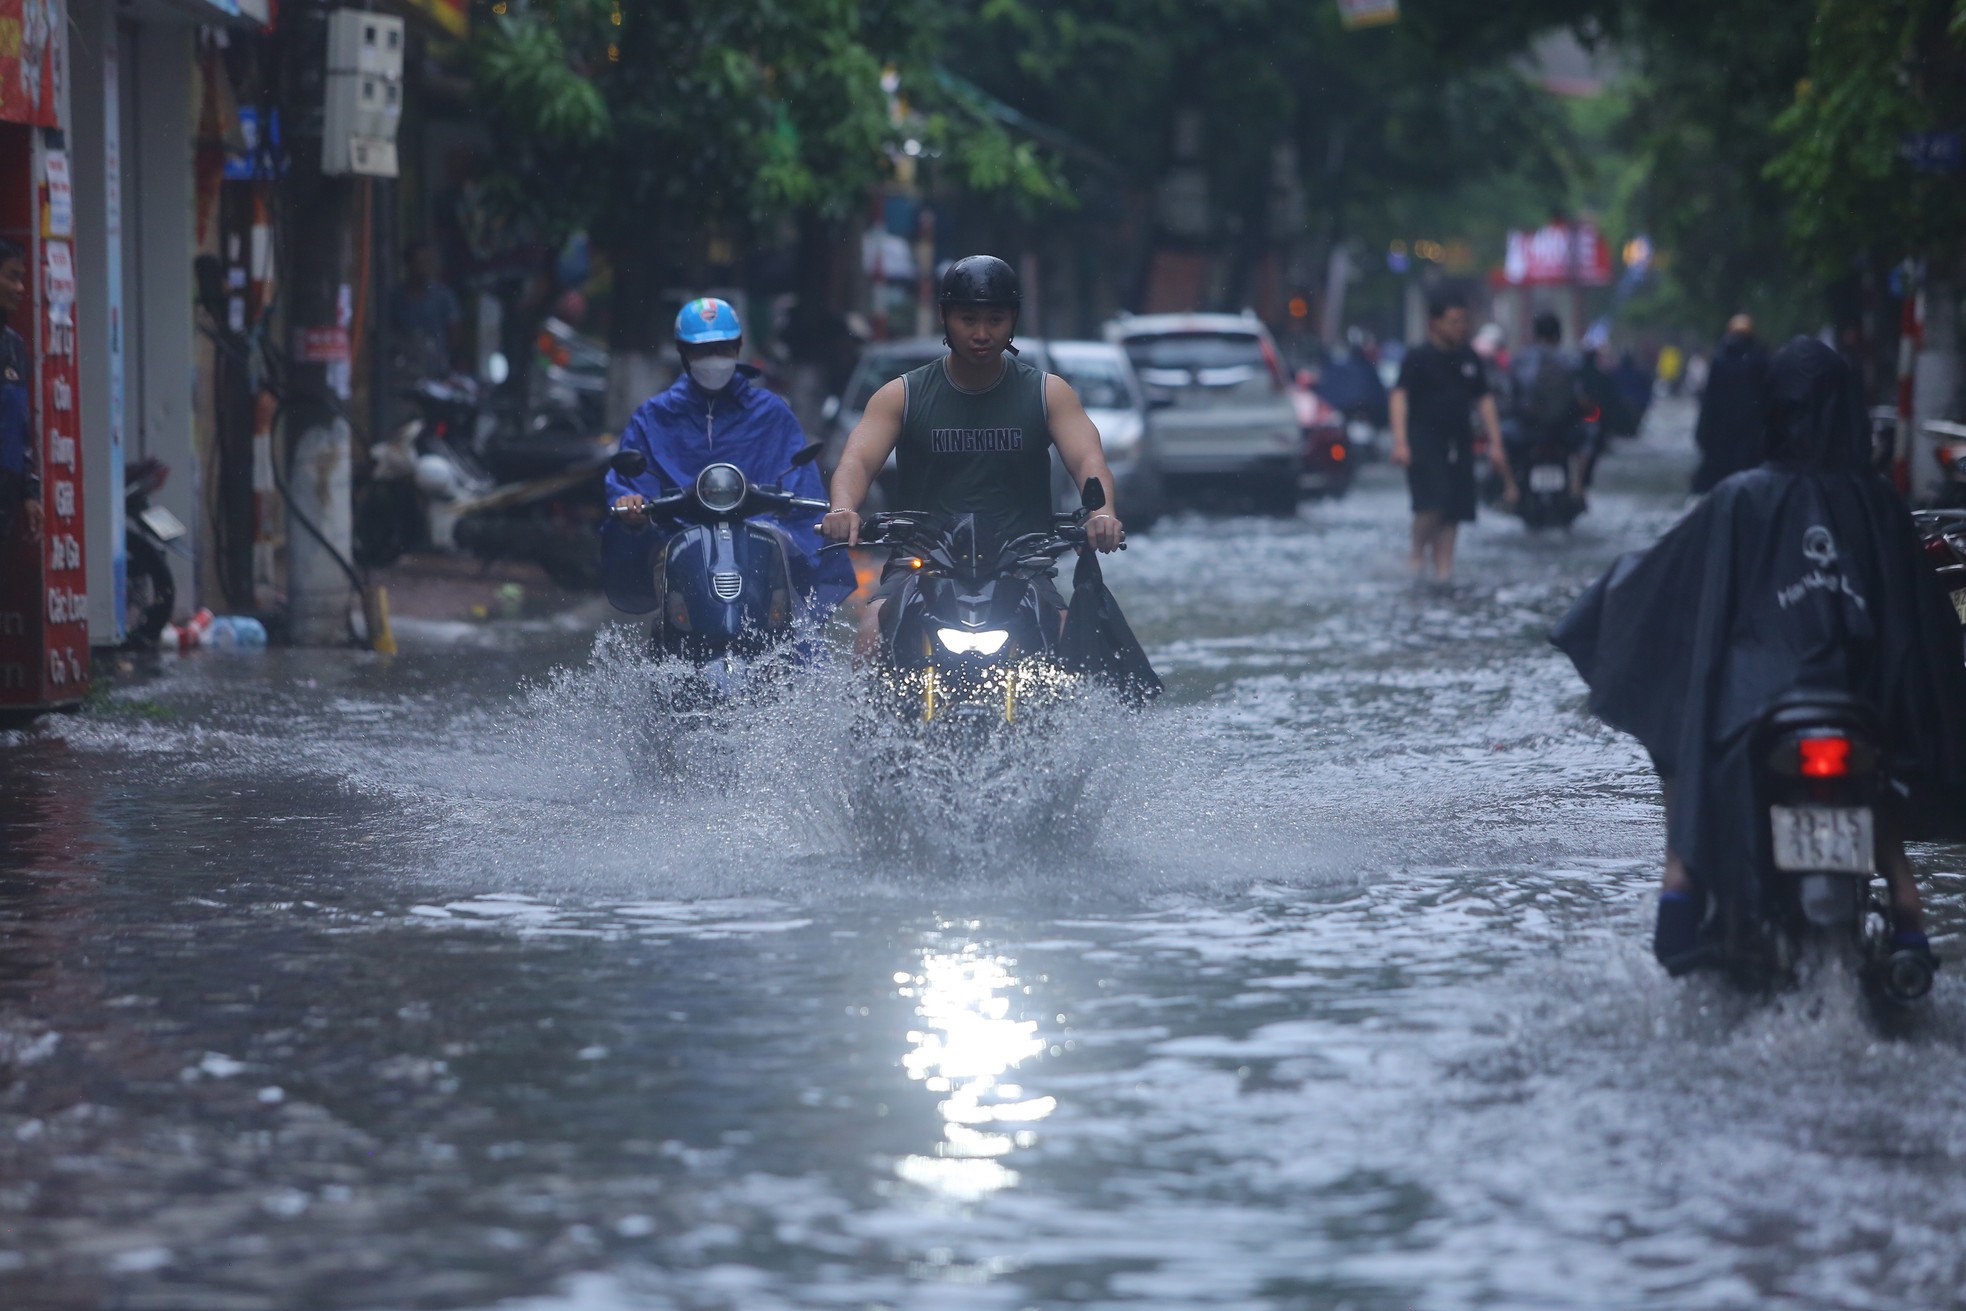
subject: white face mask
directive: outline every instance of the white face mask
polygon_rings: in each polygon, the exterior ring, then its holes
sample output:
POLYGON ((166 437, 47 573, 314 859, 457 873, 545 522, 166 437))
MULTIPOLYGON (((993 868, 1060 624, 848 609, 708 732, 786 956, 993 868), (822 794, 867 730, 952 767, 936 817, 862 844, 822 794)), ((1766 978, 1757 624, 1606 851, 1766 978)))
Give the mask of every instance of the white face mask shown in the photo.
POLYGON ((738 362, 734 357, 718 355, 700 358, 689 365, 689 373, 698 385, 708 391, 715 392, 723 390, 731 381, 735 374, 738 362))

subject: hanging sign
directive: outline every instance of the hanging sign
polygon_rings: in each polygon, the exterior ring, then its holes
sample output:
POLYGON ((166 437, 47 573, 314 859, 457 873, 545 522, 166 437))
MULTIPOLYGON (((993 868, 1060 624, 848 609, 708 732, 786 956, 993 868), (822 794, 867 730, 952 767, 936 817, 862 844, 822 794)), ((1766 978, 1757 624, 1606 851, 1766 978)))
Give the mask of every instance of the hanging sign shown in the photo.
POLYGON ((73 236, 74 214, 73 193, 68 159, 64 150, 49 150, 45 162, 47 193, 47 204, 43 218, 43 237, 67 239, 73 236))
POLYGON ((1550 286, 1565 285, 1606 286, 1612 281, 1610 251, 1594 223, 1583 222, 1572 225, 1553 223, 1531 232, 1513 230, 1508 233, 1502 281, 1516 286, 1550 286))

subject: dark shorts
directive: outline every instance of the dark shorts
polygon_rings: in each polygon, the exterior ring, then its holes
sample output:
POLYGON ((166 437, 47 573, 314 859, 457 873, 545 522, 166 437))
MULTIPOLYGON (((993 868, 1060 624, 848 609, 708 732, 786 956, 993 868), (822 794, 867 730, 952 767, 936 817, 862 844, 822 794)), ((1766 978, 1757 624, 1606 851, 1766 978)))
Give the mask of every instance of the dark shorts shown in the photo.
POLYGON ((1476 516, 1476 495, 1472 451, 1466 445, 1429 449, 1416 446, 1407 473, 1413 513, 1436 513, 1448 522, 1472 522, 1476 516))

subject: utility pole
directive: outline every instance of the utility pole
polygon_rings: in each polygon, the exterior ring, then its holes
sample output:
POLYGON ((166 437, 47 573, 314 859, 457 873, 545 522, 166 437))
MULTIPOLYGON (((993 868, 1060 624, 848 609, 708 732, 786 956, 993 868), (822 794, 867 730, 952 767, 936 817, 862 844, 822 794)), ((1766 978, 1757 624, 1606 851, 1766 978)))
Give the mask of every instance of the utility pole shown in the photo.
POLYGON ((297 645, 337 645, 346 640, 354 586, 346 563, 352 559, 351 430, 344 410, 353 350, 342 315, 348 251, 350 180, 323 173, 323 133, 328 62, 328 6, 316 0, 284 5, 280 22, 282 109, 290 169, 278 186, 285 199, 279 221, 286 307, 284 327, 289 355, 282 424, 291 515, 297 520, 289 529, 289 601, 291 641, 297 645))

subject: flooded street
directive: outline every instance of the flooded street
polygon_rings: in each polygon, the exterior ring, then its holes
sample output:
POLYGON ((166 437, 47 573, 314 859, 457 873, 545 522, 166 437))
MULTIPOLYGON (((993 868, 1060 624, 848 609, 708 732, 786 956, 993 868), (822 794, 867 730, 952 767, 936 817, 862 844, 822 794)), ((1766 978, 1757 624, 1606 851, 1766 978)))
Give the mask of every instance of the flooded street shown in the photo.
POLYGON ((1173 518, 1107 568, 1169 691, 1140 716, 1096 708, 988 757, 888 766, 857 726, 845 670, 731 710, 713 730, 680 728, 631 638, 572 623, 430 635, 393 660, 336 651, 211 652, 122 685, 108 704, 0 740, 0 1302, 8 1308, 624 1311, 661 1308, 1523 1308, 1942 1307, 1966 1305, 1966 851, 1920 849, 1943 971, 1927 1014, 1906 1038, 1881 1037, 1844 979, 1821 980, 1772 1006, 1665 979, 1647 951, 1662 818, 1642 750, 1586 717, 1581 683, 1544 636, 1587 580, 1677 515, 1690 459, 1687 411, 1670 410, 1605 464, 1595 504, 1573 533, 1536 536, 1494 515, 1468 533, 1452 588, 1417 587, 1405 573, 1406 498, 1395 472, 1375 465, 1349 498, 1282 520, 1173 518))

